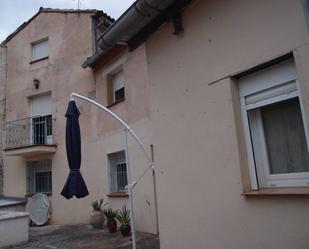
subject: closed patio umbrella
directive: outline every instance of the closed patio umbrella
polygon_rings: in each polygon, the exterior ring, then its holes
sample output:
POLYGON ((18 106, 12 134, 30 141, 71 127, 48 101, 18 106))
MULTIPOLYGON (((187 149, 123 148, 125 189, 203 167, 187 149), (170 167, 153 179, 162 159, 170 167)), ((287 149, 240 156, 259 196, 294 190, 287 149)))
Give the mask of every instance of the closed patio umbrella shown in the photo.
POLYGON ((81 139, 79 121, 79 117, 80 113, 76 105, 75 101, 71 100, 68 107, 65 117, 67 118, 66 127, 66 145, 67 157, 70 170, 68 177, 61 193, 61 195, 68 199, 72 198, 74 195, 78 198, 83 198, 89 194, 87 187, 80 173, 81 157, 81 139))

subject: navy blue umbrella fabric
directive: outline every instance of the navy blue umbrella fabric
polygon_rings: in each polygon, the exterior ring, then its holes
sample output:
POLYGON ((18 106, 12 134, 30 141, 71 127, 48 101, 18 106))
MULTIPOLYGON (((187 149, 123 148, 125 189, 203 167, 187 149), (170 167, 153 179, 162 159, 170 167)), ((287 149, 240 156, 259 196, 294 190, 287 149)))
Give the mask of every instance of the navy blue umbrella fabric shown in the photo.
POLYGON ((75 101, 70 101, 65 117, 67 118, 66 127, 66 145, 67 157, 70 170, 68 177, 61 193, 61 195, 68 199, 72 198, 74 196, 77 198, 83 198, 89 194, 87 187, 80 173, 81 157, 81 139, 79 121, 79 117, 80 113, 76 105, 75 101))

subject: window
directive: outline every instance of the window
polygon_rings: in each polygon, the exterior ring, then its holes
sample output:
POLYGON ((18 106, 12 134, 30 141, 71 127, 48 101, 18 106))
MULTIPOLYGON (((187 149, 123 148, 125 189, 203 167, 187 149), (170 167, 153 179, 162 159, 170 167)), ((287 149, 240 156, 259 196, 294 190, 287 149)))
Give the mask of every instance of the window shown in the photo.
POLYGON ((114 103, 120 102, 120 101, 124 100, 125 96, 125 91, 124 80, 123 71, 121 70, 116 73, 109 76, 108 79, 108 104, 110 105, 114 103))
POLYGON ((126 187, 128 183, 127 180, 127 175, 126 160, 125 153, 126 152, 122 151, 121 152, 113 153, 108 155, 109 164, 110 186, 110 192, 126 192, 125 186, 126 187))
POLYGON ((27 173, 27 193, 30 194, 41 193, 39 192, 46 193, 51 193, 52 191, 52 161, 50 160, 43 160, 39 161, 28 161, 27 164, 26 175, 27 173))
POLYGON ((51 106, 51 95, 41 95, 43 96, 38 96, 31 99, 31 113, 32 121, 31 138, 31 144, 35 144, 36 145, 40 144, 42 145, 47 144, 51 144, 53 143, 52 138, 52 118, 51 111, 52 113, 51 106))
POLYGON ((32 140, 33 144, 37 145, 52 144, 52 116, 50 115, 46 115, 44 116, 33 117, 32 120, 32 140))
POLYGON ((32 54, 32 61, 35 61, 40 59, 47 58, 48 56, 48 39, 44 39, 44 40, 39 41, 31 44, 32 54))
POLYGON ((295 65, 293 60, 289 60, 252 74, 241 79, 239 84, 242 112, 246 136, 248 157, 250 165, 250 173, 252 189, 256 190, 260 188, 309 186, 309 159, 308 146, 306 136, 306 128, 304 120, 296 75, 295 65))

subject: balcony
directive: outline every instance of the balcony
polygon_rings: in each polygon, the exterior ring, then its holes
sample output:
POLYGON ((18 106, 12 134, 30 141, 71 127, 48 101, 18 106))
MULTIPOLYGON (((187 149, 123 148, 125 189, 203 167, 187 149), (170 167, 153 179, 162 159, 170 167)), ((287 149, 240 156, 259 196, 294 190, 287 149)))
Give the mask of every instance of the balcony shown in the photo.
POLYGON ((53 142, 52 129, 52 118, 51 114, 46 116, 41 116, 31 117, 13 121, 7 122, 5 128, 6 134, 5 147, 4 152, 5 150, 6 155, 21 156, 27 156, 54 153, 56 152, 56 146, 53 142))

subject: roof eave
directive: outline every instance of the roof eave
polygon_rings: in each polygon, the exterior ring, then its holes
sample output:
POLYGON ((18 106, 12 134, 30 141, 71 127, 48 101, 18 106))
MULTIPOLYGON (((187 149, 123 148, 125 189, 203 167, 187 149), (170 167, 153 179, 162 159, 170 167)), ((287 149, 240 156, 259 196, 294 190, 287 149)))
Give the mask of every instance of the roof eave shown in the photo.
POLYGON ((114 58, 122 52, 125 51, 127 51, 127 46, 123 44, 117 44, 107 51, 103 51, 97 52, 92 56, 87 58, 83 63, 81 66, 85 69, 85 68, 89 67, 95 70, 106 63, 114 58))
MULTIPOLYGON (((153 18, 149 19, 149 15, 144 15, 144 19, 142 24, 136 31, 132 33, 132 28, 126 28, 132 24, 127 21, 131 19, 132 23, 136 23, 136 20, 132 20, 133 10, 138 9, 136 6, 139 1, 134 2, 125 12, 125 13, 114 22, 103 34, 99 39, 99 47, 103 50, 86 59, 82 65, 83 68, 90 67, 92 68, 95 63, 111 49, 119 42, 125 42, 128 46, 129 50, 132 51, 142 44, 145 40, 173 15, 175 12, 180 11, 188 4, 192 1, 190 0, 162 0, 160 4, 165 4, 165 8, 160 10, 153 8, 156 13, 151 14, 153 18), (111 33, 115 32, 116 39, 113 38, 111 33)), ((135 11, 139 14, 136 14, 136 19, 140 18, 139 11, 135 11)))

